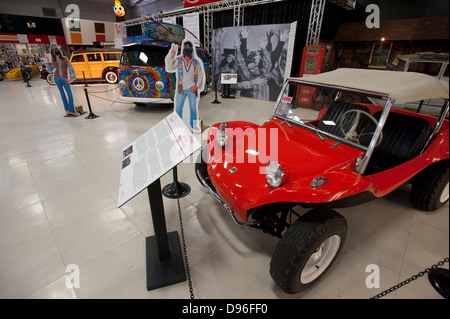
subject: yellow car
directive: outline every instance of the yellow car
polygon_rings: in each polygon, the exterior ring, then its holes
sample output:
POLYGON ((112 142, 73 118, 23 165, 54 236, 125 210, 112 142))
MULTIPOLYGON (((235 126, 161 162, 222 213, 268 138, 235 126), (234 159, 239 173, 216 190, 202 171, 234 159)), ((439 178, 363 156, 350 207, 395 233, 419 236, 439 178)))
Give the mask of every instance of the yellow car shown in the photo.
POLYGON ((121 49, 110 48, 112 49, 105 48, 107 49, 100 49, 78 50, 73 52, 71 56, 70 61, 73 66, 76 73, 76 81, 93 80, 105 80, 109 83, 117 83, 118 79, 118 68, 122 51, 121 49))
MULTIPOLYGON (((23 79, 22 72, 21 68, 15 68, 11 70, 6 74, 6 79, 23 79)), ((24 67, 26 68, 30 68, 32 70, 29 72, 27 72, 27 79, 30 80, 31 78, 32 77, 40 74, 40 70, 38 65, 28 65, 24 67)))

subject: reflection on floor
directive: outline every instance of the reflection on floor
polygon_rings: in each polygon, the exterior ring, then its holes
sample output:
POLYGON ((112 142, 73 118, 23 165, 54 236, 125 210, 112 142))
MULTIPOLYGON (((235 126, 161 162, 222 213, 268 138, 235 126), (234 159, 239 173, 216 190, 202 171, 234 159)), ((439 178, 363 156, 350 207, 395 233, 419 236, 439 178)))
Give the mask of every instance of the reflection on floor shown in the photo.
MULTIPOLYGON (((3 153, 0 159, 0 251, 2 259, 0 270, 0 298, 190 298, 187 281, 152 291, 146 291, 145 266, 145 238, 154 234, 147 192, 142 192, 118 210, 117 202, 122 149, 173 111, 171 106, 137 106, 116 101, 119 95, 117 85, 89 84, 90 102, 97 119, 65 118, 58 89, 37 78, 33 78, 28 89, 22 81, 4 81, 0 83, 0 145, 3 153), (79 288, 68 288, 66 282, 75 267, 79 267, 79 288)), ((426 213, 417 210, 409 203, 409 187, 401 188, 388 196, 356 207, 338 210, 348 220, 349 232, 342 254, 324 278, 310 290, 298 295, 286 295, 275 285, 269 274, 270 258, 278 240, 257 230, 237 226, 218 203, 200 186, 194 174, 194 156, 178 166, 179 180, 191 185, 192 193, 180 200, 195 298, 315 298, 369 298, 442 260, 449 255, 449 205, 434 213, 426 213), (367 266, 374 264, 380 268, 380 288, 366 288, 367 266)), ((240 119, 262 124, 271 114, 273 103, 242 98, 220 100, 222 104, 212 104, 215 93, 211 92, 201 98, 199 110, 205 125, 223 121, 240 119)), ((425 276, 390 294, 384 298, 441 298, 425 276)), ((163 198, 168 231, 180 231, 176 200, 163 198)), ((73 85, 75 104, 88 109, 82 85, 73 85)), ((172 174, 167 174, 160 179, 163 186, 172 182, 172 174)), ((206 144, 203 134, 202 143, 206 144)))

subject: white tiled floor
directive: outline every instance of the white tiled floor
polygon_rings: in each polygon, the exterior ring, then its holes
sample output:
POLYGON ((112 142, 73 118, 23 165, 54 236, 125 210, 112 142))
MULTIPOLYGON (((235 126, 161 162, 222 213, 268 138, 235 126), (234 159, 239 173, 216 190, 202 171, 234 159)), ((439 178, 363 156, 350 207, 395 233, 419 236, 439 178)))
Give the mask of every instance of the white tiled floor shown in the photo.
MULTIPOLYGON (((189 298, 188 283, 184 282, 151 291, 146 291, 145 238, 154 234, 147 192, 142 192, 118 210, 117 201, 122 149, 173 111, 171 106, 148 107, 114 102, 118 97, 116 86, 97 84, 88 86, 93 112, 100 117, 95 119, 65 118, 58 90, 38 78, 33 78, 28 89, 22 81, 0 81, 0 213, 0 298, 189 298), (66 288, 66 266, 74 264, 80 267, 80 288, 66 288), (108 93, 95 93, 111 89, 108 93)), ((296 295, 285 295, 274 283, 269 274, 270 258, 278 240, 257 230, 237 226, 220 206, 197 182, 191 162, 178 165, 179 179, 192 187, 189 196, 180 199, 195 298, 307 298, 312 299, 335 298, 369 298, 436 263, 449 255, 449 205, 432 214, 415 210, 410 203, 408 186, 384 198, 356 207, 337 210, 348 219, 349 231, 343 252, 327 275, 309 291, 296 295), (380 266, 381 289, 368 289, 365 283, 369 263, 380 266)), ((219 98, 223 104, 212 104, 214 93, 210 92, 200 100, 200 116, 207 125, 226 120, 242 119, 261 124, 270 115, 272 103, 241 98, 226 100, 219 98)), ((384 298, 441 298, 425 276, 384 298)), ((164 199, 168 231, 180 231, 176 200, 164 199)), ((88 110, 83 85, 73 85, 76 104, 88 110)), ((163 186, 173 181, 170 172, 160 180, 163 186)))

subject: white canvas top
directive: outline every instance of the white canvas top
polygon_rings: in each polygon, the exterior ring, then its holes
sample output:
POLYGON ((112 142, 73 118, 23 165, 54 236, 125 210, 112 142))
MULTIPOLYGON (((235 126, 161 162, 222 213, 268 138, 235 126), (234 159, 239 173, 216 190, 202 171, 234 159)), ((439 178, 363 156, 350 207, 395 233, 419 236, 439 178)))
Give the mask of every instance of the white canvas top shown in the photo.
POLYGON ((293 80, 299 80, 313 83, 322 84, 334 85, 346 88, 352 88, 367 91, 385 94, 389 95, 394 103, 400 104, 434 98, 440 98, 449 99, 449 83, 425 74, 413 72, 406 72, 379 70, 341 68, 333 71, 301 78, 290 78, 293 80))

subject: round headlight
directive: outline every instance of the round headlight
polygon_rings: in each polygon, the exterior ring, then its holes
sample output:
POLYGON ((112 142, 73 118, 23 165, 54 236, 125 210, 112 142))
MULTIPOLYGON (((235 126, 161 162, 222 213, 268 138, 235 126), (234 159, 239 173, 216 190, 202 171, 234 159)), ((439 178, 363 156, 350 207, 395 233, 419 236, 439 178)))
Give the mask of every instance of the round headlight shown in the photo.
POLYGON ((120 88, 125 89, 126 87, 126 82, 124 80, 120 80, 119 83, 120 88))
POLYGON ((216 134, 216 138, 217 142, 221 147, 225 146, 227 140, 227 136, 228 137, 225 129, 231 126, 231 124, 229 123, 222 123, 218 128, 216 134))
POLYGON ((269 185, 273 187, 278 187, 281 185, 284 175, 284 173, 280 165, 276 162, 270 161, 267 165, 265 169, 266 177, 266 179, 269 185))
POLYGON ((217 142, 222 148, 225 145, 227 137, 225 130, 218 129, 216 135, 217 142))
POLYGON ((161 90, 164 88, 164 83, 161 81, 157 81, 155 84, 156 89, 161 90))

